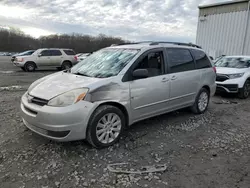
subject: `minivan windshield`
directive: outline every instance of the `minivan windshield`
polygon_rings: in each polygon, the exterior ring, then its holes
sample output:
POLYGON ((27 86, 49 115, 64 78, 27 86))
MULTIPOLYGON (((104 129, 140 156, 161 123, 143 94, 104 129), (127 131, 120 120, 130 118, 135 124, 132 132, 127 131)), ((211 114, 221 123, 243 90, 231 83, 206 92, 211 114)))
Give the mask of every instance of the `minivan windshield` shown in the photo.
POLYGON ((74 74, 82 75, 90 77, 107 78, 107 77, 116 76, 128 63, 128 62, 140 51, 136 49, 132 49, 110 48, 106 48, 95 52, 82 61, 80 62, 71 69, 71 73, 74 74))
POLYGON ((250 66, 250 58, 242 57, 224 57, 222 58, 215 63, 216 68, 217 67, 221 67, 236 68, 249 68, 250 66))

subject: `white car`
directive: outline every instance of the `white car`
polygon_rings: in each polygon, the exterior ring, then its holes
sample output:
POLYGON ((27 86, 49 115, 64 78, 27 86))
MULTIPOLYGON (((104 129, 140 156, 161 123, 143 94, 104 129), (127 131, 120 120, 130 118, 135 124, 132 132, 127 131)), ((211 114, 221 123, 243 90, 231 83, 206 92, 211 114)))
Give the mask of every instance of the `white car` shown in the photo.
POLYGON ((217 89, 218 92, 234 93, 238 93, 238 96, 243 99, 248 98, 249 94, 250 84, 250 56, 225 56, 217 61, 215 64, 217 71, 217 75, 216 79, 217 89))
POLYGON ((44 67, 48 67, 62 69, 68 69, 70 68, 77 63, 77 57, 75 56, 75 52, 71 49, 66 49, 51 48, 47 49, 39 49, 35 51, 32 55, 26 56, 20 56, 15 58, 13 64, 21 68, 23 70, 28 72, 33 71, 38 68, 44 67))

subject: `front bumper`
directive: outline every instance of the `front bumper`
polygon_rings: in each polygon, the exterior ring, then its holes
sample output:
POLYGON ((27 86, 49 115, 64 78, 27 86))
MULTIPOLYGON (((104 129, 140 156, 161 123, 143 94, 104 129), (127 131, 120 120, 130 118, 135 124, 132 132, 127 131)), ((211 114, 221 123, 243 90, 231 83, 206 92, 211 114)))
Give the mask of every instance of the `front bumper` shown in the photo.
POLYGON ((24 67, 24 63, 15 61, 13 61, 13 64, 18 67, 24 67))
POLYGON ((219 92, 234 93, 238 93, 239 89, 238 84, 223 84, 217 83, 216 91, 219 92))
POLYGON ((46 105, 42 106, 33 103, 29 103, 26 94, 23 94, 21 101, 21 114, 24 123, 29 129, 38 134, 53 140, 60 141, 68 141, 86 139, 86 132, 89 119, 95 108, 95 104, 85 101, 81 101, 76 104, 70 106, 64 107, 51 107, 46 105))

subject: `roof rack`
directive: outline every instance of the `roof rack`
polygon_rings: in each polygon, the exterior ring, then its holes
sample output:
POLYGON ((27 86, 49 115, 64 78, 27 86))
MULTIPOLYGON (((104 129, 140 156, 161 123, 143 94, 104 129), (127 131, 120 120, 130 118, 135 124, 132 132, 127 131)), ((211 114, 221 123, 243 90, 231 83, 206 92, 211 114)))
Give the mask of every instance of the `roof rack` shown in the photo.
POLYGON ((142 41, 140 42, 130 42, 126 43, 112 44, 111 46, 127 45, 140 44, 149 43, 147 44, 152 45, 167 44, 172 44, 176 45, 189 46, 199 48, 201 49, 201 46, 191 43, 187 43, 175 42, 159 41, 142 41))
POLYGON ((149 44, 152 45, 156 45, 164 43, 167 44, 172 44, 176 45, 189 46, 199 48, 201 49, 201 46, 195 44, 189 43, 174 42, 170 42, 160 41, 158 42, 153 42, 149 44))
POLYGON ((125 43, 113 44, 110 46, 115 46, 124 45, 128 45, 139 44, 148 43, 149 44, 153 42, 154 41, 141 41, 139 42, 129 42, 125 43))

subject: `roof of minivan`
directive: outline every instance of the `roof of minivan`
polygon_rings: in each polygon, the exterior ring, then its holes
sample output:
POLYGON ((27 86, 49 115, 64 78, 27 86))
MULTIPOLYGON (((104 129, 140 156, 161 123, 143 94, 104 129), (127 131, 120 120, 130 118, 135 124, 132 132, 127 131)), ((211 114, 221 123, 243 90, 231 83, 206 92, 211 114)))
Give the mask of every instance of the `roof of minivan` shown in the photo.
POLYGON ((168 43, 160 43, 151 45, 151 41, 150 43, 146 43, 130 44, 117 45, 109 47, 107 48, 120 48, 137 49, 152 49, 162 47, 180 48, 194 49, 198 50, 202 50, 201 48, 193 47, 194 46, 180 45, 168 43))

